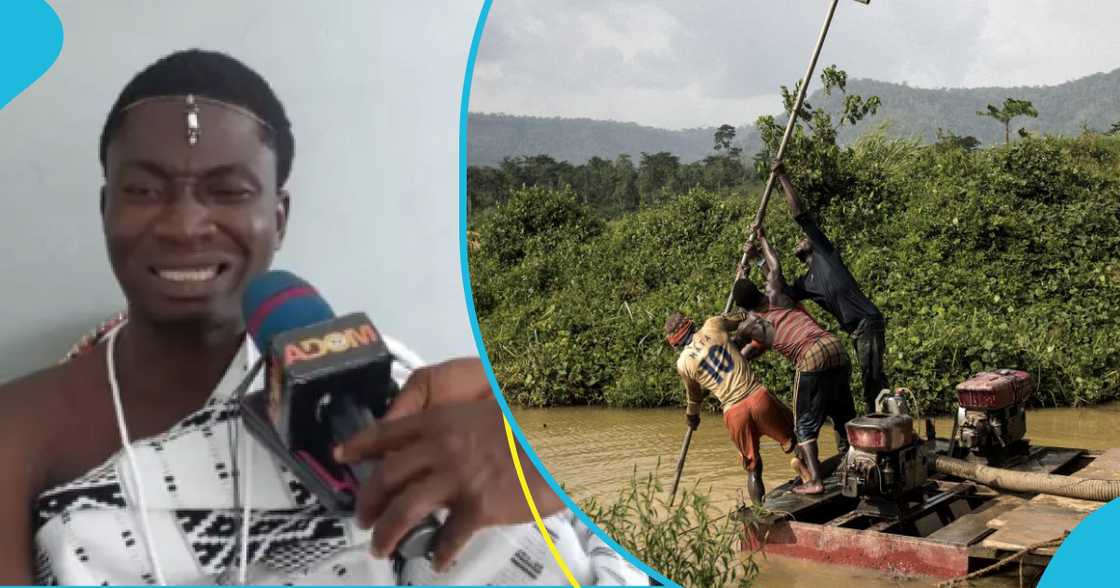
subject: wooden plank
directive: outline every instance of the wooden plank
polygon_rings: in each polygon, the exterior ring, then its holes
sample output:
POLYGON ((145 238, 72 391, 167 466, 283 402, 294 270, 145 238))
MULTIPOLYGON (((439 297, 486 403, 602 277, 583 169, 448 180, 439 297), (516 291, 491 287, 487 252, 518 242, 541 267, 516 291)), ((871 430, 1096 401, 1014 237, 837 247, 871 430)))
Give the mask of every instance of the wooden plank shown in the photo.
POLYGON ((822 464, 822 470, 833 472, 823 480, 824 493, 816 495, 803 495, 792 492, 794 481, 788 482, 767 493, 764 498, 764 507, 768 510, 788 513, 798 520, 802 518, 800 514, 808 510, 813 509, 827 502, 838 499, 845 500, 841 495, 841 482, 839 473, 835 471, 840 461, 841 456, 835 455, 827 459, 822 464))
MULTIPOLYGON (((987 526, 997 529, 995 533, 984 539, 982 545, 993 549, 1016 550, 1041 542, 1059 537, 1065 532, 1071 530, 1085 517, 1086 513, 1050 504, 1040 504, 1028 503, 1008 511, 989 521, 987 526)), ((1053 555, 1055 549, 1051 548, 1039 552, 1053 555)))
POLYGON ((930 534, 928 540, 957 545, 972 545, 995 531, 987 525, 989 521, 1010 510, 1018 507, 1026 503, 1025 499, 1012 495, 1004 495, 993 499, 980 506, 976 511, 962 516, 944 527, 930 534))
POLYGON ((1071 474, 1072 476, 1087 479, 1120 480, 1120 448, 1112 448, 1103 452, 1085 467, 1078 471, 1071 474))
POLYGON ((1052 473, 1078 457, 1083 451, 1078 449, 1056 448, 1045 447, 1038 451, 1033 451, 1025 462, 1008 468, 1017 471, 1045 473, 1052 473))
POLYGON ((825 524, 828 526, 842 526, 860 517, 865 515, 857 511, 851 511, 825 524))
POLYGON ((1029 501, 1033 504, 1049 505, 1067 509, 1073 511, 1087 514, 1092 512, 1103 506, 1103 502, 1085 500, 1041 494, 1034 497, 1029 501))

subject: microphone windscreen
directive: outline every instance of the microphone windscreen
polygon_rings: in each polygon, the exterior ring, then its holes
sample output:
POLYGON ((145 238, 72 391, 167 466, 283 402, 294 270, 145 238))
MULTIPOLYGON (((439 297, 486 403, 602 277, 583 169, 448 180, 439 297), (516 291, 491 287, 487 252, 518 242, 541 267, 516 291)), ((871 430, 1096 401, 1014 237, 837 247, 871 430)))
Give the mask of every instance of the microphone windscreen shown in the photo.
POLYGON ((272 340, 276 334, 333 319, 335 315, 330 306, 310 284, 290 272, 274 269, 257 276, 246 289, 242 298, 242 309, 248 330, 260 353, 267 353, 272 340))

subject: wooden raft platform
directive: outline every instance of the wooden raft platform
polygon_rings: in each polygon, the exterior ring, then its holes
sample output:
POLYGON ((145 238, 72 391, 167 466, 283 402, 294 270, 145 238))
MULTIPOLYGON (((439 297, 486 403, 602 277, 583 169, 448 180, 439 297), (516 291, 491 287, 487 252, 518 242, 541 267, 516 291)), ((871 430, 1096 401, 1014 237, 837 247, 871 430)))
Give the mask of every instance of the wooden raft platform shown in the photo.
MULTIPOLYGON (((746 524, 744 547, 801 559, 876 569, 895 574, 946 578, 960 576, 1029 545, 1058 537, 1103 503, 1029 494, 999 492, 978 483, 933 475, 922 500, 911 501, 908 514, 894 521, 858 512, 859 500, 841 496, 839 475, 834 474, 825 479, 825 493, 813 497, 791 493, 792 481, 768 493, 763 507, 773 514, 768 520, 746 524)), ((1035 447, 1015 465, 1007 466, 1011 470, 1063 474, 1096 479, 1120 479, 1120 449, 1111 449, 1099 455, 1075 448, 1035 447)), ((1051 549, 1025 559, 1028 564, 1045 565, 1055 550, 1051 549)), ((834 456, 825 462, 825 471, 835 468, 840 456, 834 456)))
MULTIPOLYGON (((1062 536, 1064 532, 1070 531, 1086 516, 1105 503, 1045 495, 1037 495, 989 522, 988 527, 996 531, 983 540, 981 547, 992 550, 997 558, 1001 552, 1014 552, 1031 545, 1062 536)), ((1120 480, 1120 448, 1112 448, 1100 454, 1083 468, 1070 474, 1074 477, 1089 479, 1120 480)), ((1056 548, 1043 548, 1037 551, 1049 557, 1056 552, 1056 548)))

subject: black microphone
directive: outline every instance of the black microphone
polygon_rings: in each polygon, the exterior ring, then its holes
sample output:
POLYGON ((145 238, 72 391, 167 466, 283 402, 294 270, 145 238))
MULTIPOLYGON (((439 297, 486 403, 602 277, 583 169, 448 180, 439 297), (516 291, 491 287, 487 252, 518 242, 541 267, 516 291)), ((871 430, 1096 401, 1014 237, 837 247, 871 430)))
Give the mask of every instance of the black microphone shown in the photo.
MULTIPOLYGON (((378 422, 400 389, 390 375, 393 357, 376 328, 364 313, 353 313, 338 318, 314 288, 288 271, 269 271, 252 280, 242 297, 242 308, 249 333, 264 359, 266 373, 265 390, 246 395, 240 404, 247 430, 282 460, 328 510, 342 514, 354 513, 358 483, 368 478, 377 464, 369 461, 347 466, 332 459, 334 447, 378 422)), ((428 555, 439 523, 431 514, 399 542, 395 555, 408 558, 428 555)))

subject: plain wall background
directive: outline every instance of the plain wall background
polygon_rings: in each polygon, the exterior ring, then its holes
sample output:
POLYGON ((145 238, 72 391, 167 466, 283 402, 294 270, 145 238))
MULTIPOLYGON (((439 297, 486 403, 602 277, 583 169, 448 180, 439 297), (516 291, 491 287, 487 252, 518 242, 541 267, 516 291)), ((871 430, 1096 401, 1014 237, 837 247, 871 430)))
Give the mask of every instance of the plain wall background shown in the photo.
POLYGON ((3 325, 0 329, 0 383, 56 362, 87 329, 125 306, 107 260, 97 205, 102 176, 97 157, 98 137, 106 115, 120 90, 135 73, 170 52, 195 47, 227 52, 263 74, 284 103, 293 125, 297 151, 288 188, 294 194, 288 236, 272 267, 290 269, 317 286, 338 313, 364 309, 382 331, 401 339, 429 361, 477 353, 470 327, 460 274, 458 209, 459 115, 463 76, 482 0, 411 1, 201 0, 51 0, 63 23, 64 44, 57 62, 37 82, 0 111, 0 185, 4 191, 0 227, 0 271, 4 275, 3 325))

